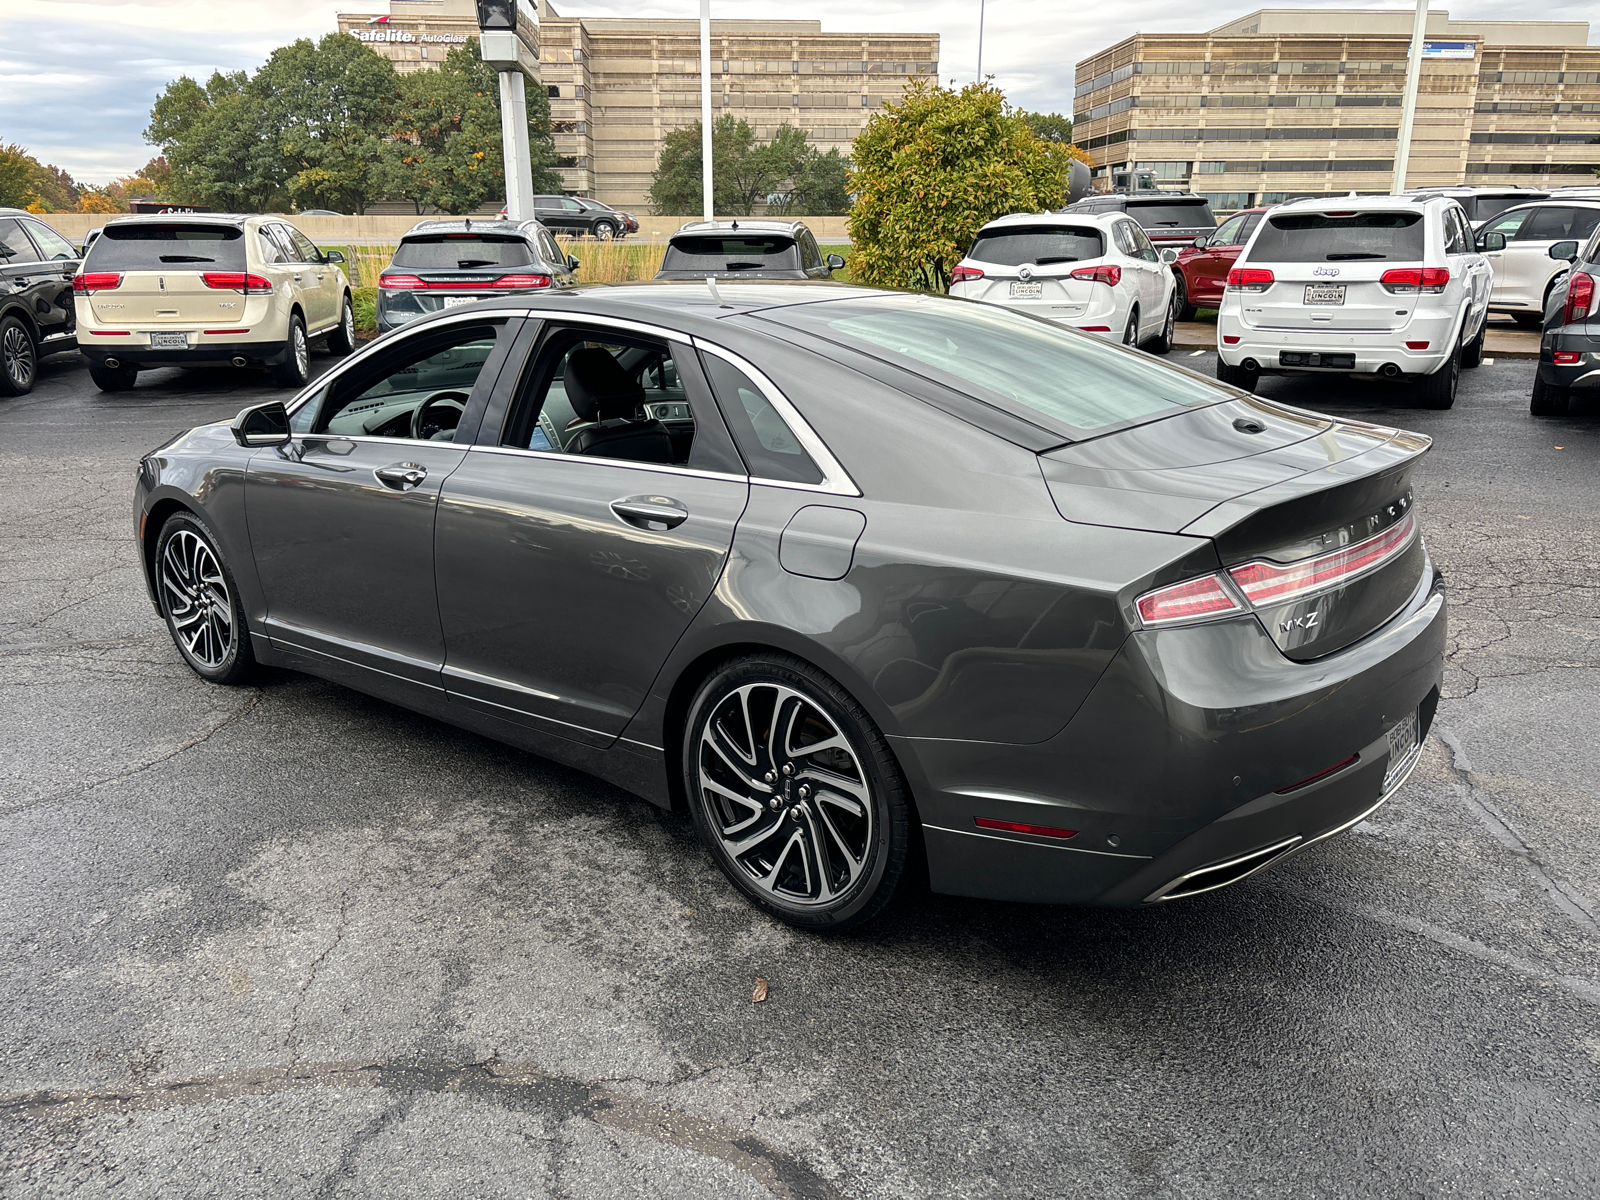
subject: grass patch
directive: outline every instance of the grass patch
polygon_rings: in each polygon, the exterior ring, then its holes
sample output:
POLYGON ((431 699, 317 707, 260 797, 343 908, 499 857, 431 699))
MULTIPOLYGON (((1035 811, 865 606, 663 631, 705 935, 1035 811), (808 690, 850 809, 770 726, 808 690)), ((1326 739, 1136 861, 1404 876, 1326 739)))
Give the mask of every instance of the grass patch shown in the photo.
POLYGON ((352 301, 356 329, 359 334, 375 335, 377 331, 376 318, 377 287, 352 287, 352 301))

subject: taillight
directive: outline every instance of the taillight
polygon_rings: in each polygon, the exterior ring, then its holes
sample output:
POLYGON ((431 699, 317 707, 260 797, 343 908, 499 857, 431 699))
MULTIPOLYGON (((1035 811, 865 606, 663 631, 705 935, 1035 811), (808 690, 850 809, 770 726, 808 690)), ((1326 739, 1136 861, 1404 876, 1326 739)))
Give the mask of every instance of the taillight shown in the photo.
POLYGON ((427 282, 414 275, 394 274, 396 275, 381 275, 379 281, 379 288, 389 290, 421 290, 427 288, 427 282))
POLYGON ((1555 365, 1579 365, 1582 361, 1582 353, 1570 351, 1554 351, 1551 359, 1555 365))
POLYGON ((269 295, 273 289, 271 281, 258 275, 235 272, 208 272, 202 274, 202 280, 208 288, 239 291, 247 295, 269 295))
POLYGON ((1227 288, 1235 288, 1247 292, 1265 292, 1275 281, 1275 277, 1271 269, 1250 267, 1235 267, 1229 270, 1226 282, 1227 288))
POLYGON ((73 291, 89 294, 102 290, 113 290, 119 287, 122 280, 121 273, 79 273, 73 277, 73 291))
POLYGON ((980 279, 984 278, 984 272, 980 269, 967 266, 956 266, 952 272, 951 277, 952 284, 980 279))
POLYGON ((1335 551, 1287 565, 1259 561, 1230 569, 1229 574, 1253 605, 1277 604, 1344 584, 1379 567, 1408 548, 1415 532, 1415 518, 1408 514, 1402 521, 1373 537, 1335 551))
POLYGON ((551 277, 547 275, 535 274, 524 274, 503 276, 491 285, 498 289, 532 289, 543 288, 551 286, 551 277))
POLYGON ((1144 625, 1158 625, 1245 611, 1217 575, 1209 575, 1152 591, 1138 598, 1135 606, 1144 625))
POLYGON ((1435 267, 1419 268, 1399 268, 1385 271, 1378 282, 1391 294, 1442 293, 1450 278, 1449 268, 1435 267))
POLYGON ((1100 265, 1091 267, 1080 268, 1072 271, 1070 277, 1075 280, 1103 283, 1113 287, 1119 284, 1121 277, 1121 268, 1115 265, 1100 265))
POLYGON ((1595 281, 1593 277, 1585 272, 1575 272, 1569 279, 1563 318, 1563 324, 1586 322, 1594 306, 1595 281))

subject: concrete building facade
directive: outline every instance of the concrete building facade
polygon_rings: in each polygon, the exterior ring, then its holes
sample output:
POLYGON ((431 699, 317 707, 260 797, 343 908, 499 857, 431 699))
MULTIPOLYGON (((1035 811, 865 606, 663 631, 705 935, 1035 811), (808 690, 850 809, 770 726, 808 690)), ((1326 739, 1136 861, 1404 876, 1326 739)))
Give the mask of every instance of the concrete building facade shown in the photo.
MULTIPOLYGON (((1186 187, 1211 198, 1214 209, 1232 209, 1304 195, 1390 190, 1413 16, 1404 10, 1260 10, 1202 34, 1137 34, 1079 63, 1075 75, 1074 136, 1095 158, 1098 179, 1124 164, 1152 170, 1165 187, 1186 187)), ((1478 184, 1545 187, 1596 182, 1591 169, 1600 163, 1600 47, 1589 46, 1586 22, 1456 22, 1444 11, 1430 12, 1407 185, 1478 184)))

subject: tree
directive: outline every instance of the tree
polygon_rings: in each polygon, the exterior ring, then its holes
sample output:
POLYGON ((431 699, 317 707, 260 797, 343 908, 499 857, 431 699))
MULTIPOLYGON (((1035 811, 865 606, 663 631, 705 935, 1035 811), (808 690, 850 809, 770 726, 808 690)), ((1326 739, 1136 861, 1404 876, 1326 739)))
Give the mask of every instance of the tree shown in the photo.
POLYGON ((1072 145, 1072 123, 1070 119, 1058 113, 1019 112, 1019 114, 1038 138, 1044 141, 1065 145, 1072 145))
POLYGON ((128 212, 128 206, 104 191, 86 188, 80 193, 77 211, 81 213, 112 214, 128 212))
POLYGON ((37 197, 33 185, 38 164, 20 145, 8 144, 0 147, 0 207, 24 208, 37 197))
POLYGON ((853 277, 871 284, 947 290, 949 273, 983 224, 1007 213, 1041 211, 1060 203, 1067 182, 1068 156, 1057 147, 1042 141, 995 87, 987 83, 972 83, 958 91, 918 78, 899 102, 884 105, 853 143, 850 185, 858 196, 850 215, 853 277))
POLYGON ((835 148, 823 153, 810 147, 791 185, 786 202, 769 210, 791 216, 811 216, 840 215, 848 213, 852 203, 849 180, 851 162, 835 148))

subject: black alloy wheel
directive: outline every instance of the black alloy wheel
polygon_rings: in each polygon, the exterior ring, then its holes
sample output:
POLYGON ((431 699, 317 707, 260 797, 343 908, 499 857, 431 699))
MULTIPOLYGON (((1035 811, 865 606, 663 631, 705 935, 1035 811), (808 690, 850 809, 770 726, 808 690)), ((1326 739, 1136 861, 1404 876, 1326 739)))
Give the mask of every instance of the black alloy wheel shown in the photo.
POLYGON ((1135 348, 1138 344, 1139 312, 1136 304, 1130 310, 1127 324, 1122 337, 1122 345, 1135 348))
POLYGON ((38 357, 32 333, 22 320, 14 316, 6 316, 0 323, 0 394, 11 396, 25 395, 32 390, 37 377, 38 357))
POLYGON ((1534 416, 1564 416, 1568 412, 1571 396, 1571 389, 1548 384, 1536 374, 1530 400, 1530 414, 1534 416))
POLYGON ((686 722, 683 750, 684 787, 699 835, 727 878, 756 905, 788 924, 809 929, 841 929, 867 921, 888 903, 903 873, 912 828, 906 789, 890 747, 864 709, 835 682, 802 660, 777 653, 733 660, 700 686, 686 722))
POLYGON ((1458 344, 1444 363, 1432 373, 1423 377, 1418 386, 1418 401, 1422 407, 1440 410, 1450 409, 1455 402, 1462 364, 1462 349, 1458 344))
POLYGON ((181 512, 170 517, 162 529, 157 543, 155 565, 158 600, 174 642, 186 663, 205 680, 220 684, 242 683, 254 667, 254 658, 236 586, 208 527, 193 513, 181 512))
POLYGON ((599 241, 609 241, 615 236, 616 226, 608 221, 602 220, 595 223, 593 230, 593 236, 599 241))
POLYGON ((131 390, 137 382, 138 369, 132 366, 124 365, 113 367, 100 363, 90 364, 89 371, 91 379, 100 390, 107 392, 119 392, 131 390))
POLYGON ((1194 319, 1197 314, 1197 307, 1189 302, 1186 283, 1185 279, 1181 271, 1173 271, 1176 282, 1175 297, 1178 310, 1177 319, 1181 321, 1189 321, 1194 319))
POLYGON ((291 314, 288 335, 286 339, 284 351, 286 358, 284 362, 271 368, 271 376, 277 386, 287 388, 303 387, 310 377, 309 346, 304 318, 297 312, 291 314))
POLYGON ((346 356, 353 352, 356 346, 354 312, 350 297, 347 293, 343 298, 340 321, 337 327, 327 335, 326 346, 330 353, 336 356, 346 356))

